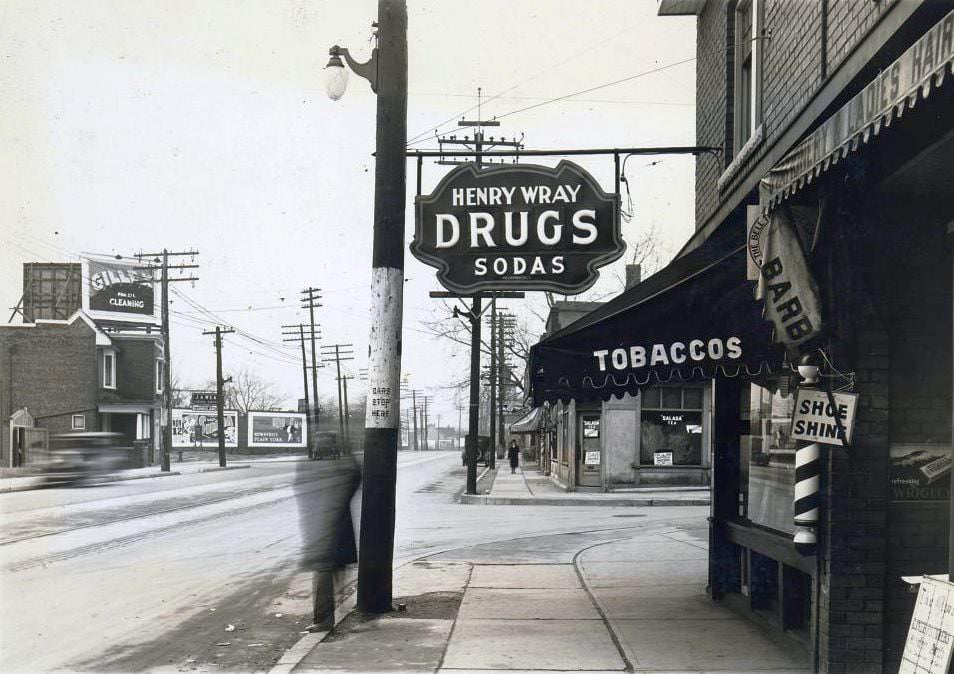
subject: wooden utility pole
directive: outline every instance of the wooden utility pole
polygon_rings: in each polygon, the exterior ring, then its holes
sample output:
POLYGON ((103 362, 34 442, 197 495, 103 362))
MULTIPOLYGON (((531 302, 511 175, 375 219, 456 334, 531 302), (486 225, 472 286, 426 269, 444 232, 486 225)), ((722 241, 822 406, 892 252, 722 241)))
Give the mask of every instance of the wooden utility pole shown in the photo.
POLYGON ((366 613, 384 613, 392 610, 394 534, 397 455, 400 403, 401 350, 403 311, 406 185, 407 105, 407 0, 378 0, 376 61, 373 88, 377 95, 374 212, 371 294, 372 298, 369 349, 370 392, 365 421, 363 480, 357 603, 359 610, 366 613))
POLYGON ((198 264, 189 264, 169 265, 169 257, 199 255, 198 251, 169 252, 166 248, 160 253, 140 253, 135 256, 141 261, 151 258, 154 264, 147 268, 155 270, 160 264, 161 274, 161 332, 163 339, 163 371, 161 417, 162 444, 161 453, 161 472, 169 472, 171 468, 172 427, 171 423, 172 405, 171 374, 171 347, 169 321, 169 310, 168 287, 171 282, 199 280, 196 276, 169 278, 169 270, 193 269, 198 268, 198 264))
POLYGON ((319 404, 317 374, 316 339, 320 338, 320 334, 315 333, 321 326, 315 323, 315 309, 322 306, 318 301, 321 297, 319 288, 309 287, 301 291, 303 297, 301 301, 302 308, 308 308, 309 312, 310 335, 312 367, 313 431, 315 442, 315 450, 317 454, 317 442, 319 427, 319 404))
POLYGON ((323 362, 334 362, 336 366, 338 391, 339 433, 339 442, 343 444, 347 443, 347 432, 345 426, 345 404, 342 388, 341 361, 350 360, 354 360, 352 344, 335 344, 321 347, 323 359, 323 362))
POLYGON ((215 335, 216 362, 217 419, 217 430, 219 463, 220 467, 226 467, 225 429, 224 418, 224 385, 227 381, 231 381, 231 376, 227 380, 223 380, 222 361, 222 335, 232 333, 235 329, 216 326, 214 331, 203 331, 204 335, 215 335))
POLYGON ((497 435, 496 430, 496 412, 498 379, 497 372, 498 363, 497 358, 497 313, 496 298, 492 296, 490 316, 490 331, 491 335, 490 352, 489 387, 489 455, 488 461, 491 468, 495 468, 497 435))
POLYGON ((499 331, 498 342, 498 442, 501 447, 505 447, 504 404, 506 397, 506 390, 509 383, 510 367, 506 357, 506 348, 509 344, 512 337, 516 319, 511 313, 501 313, 498 318, 498 327, 499 331))
POLYGON ((345 433, 345 442, 350 452, 353 448, 350 439, 350 417, 348 397, 347 382, 350 379, 354 379, 354 376, 345 374, 347 375, 341 375, 340 380, 342 388, 344 408, 344 419, 345 423, 344 427, 345 433))
POLYGON ((413 451, 420 451, 420 448, 418 438, 418 413, 416 396, 418 391, 413 388, 412 393, 413 423, 413 451))
MULTIPOLYGON (((301 323, 299 324, 282 326, 284 342, 299 342, 301 349, 303 376, 303 384, 306 414, 308 421, 307 450, 309 459, 318 459, 317 437, 318 423, 318 405, 316 397, 313 406, 310 401, 308 383, 308 369, 312 370, 313 375, 320 366, 313 361, 311 365, 308 364, 305 347, 306 340, 310 339, 313 343, 316 336, 312 326, 301 323)), ((313 386, 316 390, 316 377, 313 377, 313 386)), ((316 338, 321 338, 319 333, 316 338)))

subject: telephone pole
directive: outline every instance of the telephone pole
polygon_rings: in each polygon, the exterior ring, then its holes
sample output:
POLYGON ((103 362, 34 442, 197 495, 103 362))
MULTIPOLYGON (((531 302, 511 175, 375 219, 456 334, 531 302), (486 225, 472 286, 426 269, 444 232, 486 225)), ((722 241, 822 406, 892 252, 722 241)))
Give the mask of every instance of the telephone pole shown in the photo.
POLYGON ((509 384, 510 364, 507 360, 505 348, 512 345, 513 332, 516 326, 516 317, 512 314, 502 312, 498 318, 499 331, 498 346, 498 383, 499 391, 498 395, 499 417, 498 428, 499 442, 500 446, 504 446, 504 402, 506 398, 506 389, 509 384))
POLYGON ((377 93, 374 210, 371 295, 371 330, 369 344, 370 395, 365 419, 363 480, 357 599, 358 609, 365 613, 384 613, 392 610, 397 447, 400 407, 401 350, 403 311, 406 181, 407 105, 407 0, 378 0, 375 79, 377 93))
POLYGON ((417 397, 418 389, 412 389, 412 401, 413 423, 413 451, 419 451, 420 449, 418 438, 418 420, 417 397))
POLYGON ((169 257, 191 256, 199 255, 198 251, 171 252, 164 249, 159 253, 140 253, 135 256, 141 261, 151 257, 154 264, 147 268, 152 269, 161 269, 161 332, 163 339, 163 371, 162 392, 163 400, 160 418, 162 433, 161 472, 171 471, 171 456, 172 434, 171 418, 172 402, 171 377, 171 350, 169 320, 168 284, 172 282, 199 280, 196 276, 169 278, 169 270, 196 269, 198 264, 187 264, 169 265, 169 257))
POLYGON ((495 468, 497 438, 496 427, 496 418, 497 390, 499 379, 497 375, 497 310, 496 299, 494 296, 491 300, 490 321, 490 335, 491 339, 490 346, 489 391, 489 455, 488 462, 491 469, 495 468))
MULTIPOLYGON (((316 440, 318 428, 318 402, 316 397, 313 406, 310 401, 308 382, 308 370, 316 371, 316 365, 313 361, 309 366, 306 354, 305 345, 306 340, 310 339, 314 344, 315 332, 311 325, 302 323, 293 325, 282 325, 284 342, 300 342, 302 361, 304 397, 307 419, 308 417, 308 445, 307 450, 309 459, 314 459, 318 457, 318 449, 316 440)), ((314 376, 312 385, 316 385, 314 376)), ((320 333, 316 337, 320 339, 320 333)))
POLYGON ((343 443, 347 442, 347 434, 345 428, 342 388, 341 361, 349 360, 353 360, 353 344, 334 344, 321 347, 322 352, 323 362, 335 362, 337 374, 338 392, 339 434, 340 442, 343 443))
POLYGON ((317 374, 316 339, 321 337, 315 333, 320 326, 315 323, 315 309, 322 306, 318 301, 321 297, 318 288, 309 287, 301 291, 303 297, 301 301, 302 308, 308 308, 309 314, 311 354, 312 366, 312 398, 314 402, 313 409, 313 430, 315 441, 315 454, 318 450, 317 443, 319 424, 319 404, 317 374))
MULTIPOLYGON (((219 461, 220 467, 226 467, 225 429, 224 418, 224 404, 223 387, 226 382, 223 378, 222 365, 222 335, 235 332, 232 328, 223 328, 217 325, 214 331, 204 331, 202 335, 214 335, 216 352, 216 380, 217 402, 217 429, 219 461)), ((231 382, 231 376, 227 381, 231 382)))
POLYGON ((345 430, 345 442, 350 451, 352 447, 350 439, 350 417, 347 386, 347 380, 354 379, 354 375, 342 375, 340 379, 343 391, 345 430))

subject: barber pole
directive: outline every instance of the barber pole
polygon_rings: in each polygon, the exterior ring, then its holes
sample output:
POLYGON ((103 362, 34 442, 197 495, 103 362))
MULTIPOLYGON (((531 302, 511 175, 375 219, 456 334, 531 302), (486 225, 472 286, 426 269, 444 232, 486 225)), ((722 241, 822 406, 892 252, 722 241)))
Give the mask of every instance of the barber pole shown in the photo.
MULTIPOLYGON (((794 544, 797 551, 804 555, 814 555, 817 541, 816 530, 818 522, 821 467, 821 448, 818 443, 802 444, 796 451, 795 462, 795 477, 793 510, 795 527, 794 544)), ((818 380, 818 367, 806 364, 798 367, 799 374, 805 379, 799 387, 805 389, 816 389, 818 380)))

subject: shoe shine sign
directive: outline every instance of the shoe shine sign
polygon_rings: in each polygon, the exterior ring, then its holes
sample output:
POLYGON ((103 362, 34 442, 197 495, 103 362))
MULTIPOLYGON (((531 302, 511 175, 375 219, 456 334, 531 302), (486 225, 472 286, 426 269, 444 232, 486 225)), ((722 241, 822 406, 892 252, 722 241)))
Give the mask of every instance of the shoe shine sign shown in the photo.
POLYGON ((562 161, 554 168, 535 165, 490 166, 478 169, 475 163, 465 163, 448 172, 432 194, 416 198, 416 227, 411 253, 424 263, 437 268, 438 281, 448 290, 462 294, 499 290, 540 290, 572 295, 584 291, 595 283, 599 268, 619 258, 625 249, 620 233, 618 195, 605 193, 587 171, 572 162, 562 161))

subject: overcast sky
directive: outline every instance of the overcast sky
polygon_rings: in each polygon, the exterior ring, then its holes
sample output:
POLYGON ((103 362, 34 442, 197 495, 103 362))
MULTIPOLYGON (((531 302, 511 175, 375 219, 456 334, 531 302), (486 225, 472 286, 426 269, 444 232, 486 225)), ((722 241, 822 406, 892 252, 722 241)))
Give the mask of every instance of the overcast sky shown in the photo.
MULTIPOLYGON (((302 394, 299 351, 281 342, 280 326, 305 320, 297 300, 306 285, 324 289, 319 318, 325 344, 353 343, 356 356, 347 369, 355 373, 367 365, 375 100, 366 83, 353 75, 344 99, 332 103, 322 91, 321 74, 330 44, 346 45, 357 58, 367 59, 377 2, 369 0, 0 0, 0 303, 7 317, 21 294, 22 262, 76 261, 82 252, 129 255, 138 251, 198 249, 199 282, 175 284, 177 290, 270 346, 229 335, 224 352, 225 369, 250 368, 285 392, 289 406, 302 394)), ((459 115, 476 104, 477 87, 483 89, 482 117, 502 116, 497 135, 524 135, 527 148, 694 145, 695 19, 656 16, 652 0, 485 0, 469 2, 409 0, 409 139, 425 134, 413 147, 434 147, 433 130, 450 131, 459 115), (547 100, 688 60, 684 64, 565 100, 518 111, 547 100)), ((693 160, 688 157, 633 157, 626 166, 635 209, 622 234, 632 242, 650 227, 659 231, 666 254, 673 255, 693 230, 693 160)), ((434 412, 457 420, 453 395, 438 388, 466 373, 467 350, 427 337, 420 323, 434 320, 435 273, 406 255, 404 369, 413 385, 435 395, 434 412)), ((185 385, 214 378, 212 341, 200 333, 215 323, 173 295, 173 368, 185 385)), ((613 189, 612 157, 579 159, 609 192, 613 189)), ((619 289, 619 272, 629 253, 604 272, 593 293, 603 295, 619 289)), ((407 243, 413 235, 414 165, 409 165, 407 243)), ((449 166, 426 165, 423 192, 429 192, 449 166)), ((336 390, 331 368, 318 377, 323 396, 336 390)), ((508 306, 539 329, 519 302, 508 306)), ((356 380, 348 393, 362 395, 362 384, 356 380)))

